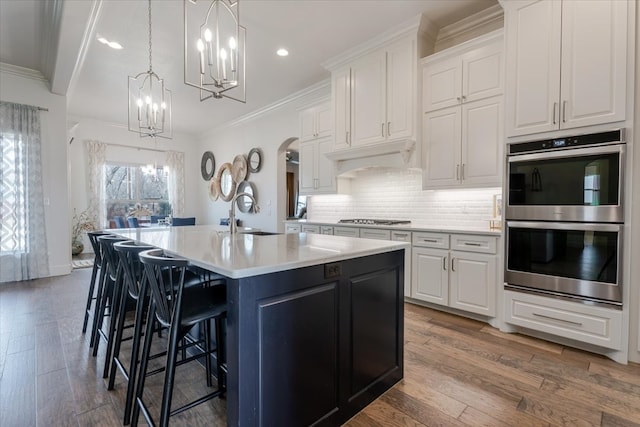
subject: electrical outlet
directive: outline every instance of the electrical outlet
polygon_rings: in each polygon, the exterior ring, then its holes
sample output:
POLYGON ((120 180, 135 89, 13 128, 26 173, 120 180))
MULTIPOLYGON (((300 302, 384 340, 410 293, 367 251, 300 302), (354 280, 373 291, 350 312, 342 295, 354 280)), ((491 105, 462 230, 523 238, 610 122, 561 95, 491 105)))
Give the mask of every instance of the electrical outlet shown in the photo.
POLYGON ((325 275, 325 279, 329 279, 338 277, 342 275, 341 263, 333 263, 329 264, 325 264, 325 275))

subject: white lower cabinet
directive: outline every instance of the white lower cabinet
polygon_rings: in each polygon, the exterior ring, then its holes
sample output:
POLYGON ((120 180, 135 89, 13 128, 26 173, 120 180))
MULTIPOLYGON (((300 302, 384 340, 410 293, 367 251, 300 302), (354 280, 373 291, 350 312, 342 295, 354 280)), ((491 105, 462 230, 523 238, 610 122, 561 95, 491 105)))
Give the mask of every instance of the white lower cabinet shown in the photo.
POLYGON ((511 324, 607 348, 621 351, 623 341, 622 336, 623 324, 622 311, 608 308, 587 305, 569 301, 530 294, 505 290, 504 294, 505 306, 505 322, 511 324))
POLYGON ((335 234, 334 233, 334 230, 332 226, 321 226, 320 229, 320 234, 331 235, 335 234))
POLYGON ((297 233, 301 232, 301 225, 299 224, 285 224, 285 233, 297 233))
POLYGON ((428 233, 414 232, 413 237, 412 260, 412 282, 411 297, 428 302, 446 306, 491 317, 496 316, 496 300, 497 238, 493 236, 475 235, 463 235, 439 233, 428 233))

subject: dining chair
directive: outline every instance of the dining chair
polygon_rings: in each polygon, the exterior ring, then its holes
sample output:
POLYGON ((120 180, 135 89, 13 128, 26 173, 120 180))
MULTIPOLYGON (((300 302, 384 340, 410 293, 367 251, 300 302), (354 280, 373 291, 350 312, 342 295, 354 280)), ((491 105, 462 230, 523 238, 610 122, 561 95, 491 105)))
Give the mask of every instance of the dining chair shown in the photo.
POLYGON ((173 217, 172 220, 171 225, 174 226, 194 226, 196 221, 196 217, 173 217))
POLYGON ((128 217, 127 220, 129 228, 139 228, 140 226, 138 220, 138 218, 134 217, 128 217))
POLYGON ((113 218, 117 229, 118 228, 127 228, 127 224, 125 222, 124 217, 120 216, 114 216, 114 218, 113 218))

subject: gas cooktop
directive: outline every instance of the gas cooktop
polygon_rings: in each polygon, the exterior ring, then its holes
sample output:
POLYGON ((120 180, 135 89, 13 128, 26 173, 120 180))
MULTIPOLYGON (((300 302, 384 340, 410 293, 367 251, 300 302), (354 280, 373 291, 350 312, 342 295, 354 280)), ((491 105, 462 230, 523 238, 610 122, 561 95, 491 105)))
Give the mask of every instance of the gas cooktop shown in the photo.
POLYGON ((345 219, 339 220, 339 223, 361 224, 370 225, 390 225, 409 224, 412 222, 408 220, 399 220, 377 219, 366 219, 358 218, 356 219, 345 219))

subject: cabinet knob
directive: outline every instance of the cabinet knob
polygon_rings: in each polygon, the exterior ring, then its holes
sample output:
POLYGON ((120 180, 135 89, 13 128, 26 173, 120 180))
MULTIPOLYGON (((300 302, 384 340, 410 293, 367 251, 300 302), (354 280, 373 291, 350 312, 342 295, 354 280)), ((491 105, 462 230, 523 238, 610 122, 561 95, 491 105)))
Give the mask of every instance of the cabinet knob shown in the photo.
POLYGON ((461 102, 461 97, 456 97, 456 100, 459 102, 461 102))

